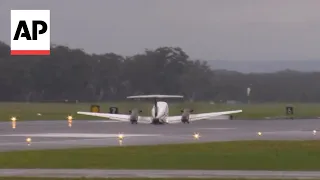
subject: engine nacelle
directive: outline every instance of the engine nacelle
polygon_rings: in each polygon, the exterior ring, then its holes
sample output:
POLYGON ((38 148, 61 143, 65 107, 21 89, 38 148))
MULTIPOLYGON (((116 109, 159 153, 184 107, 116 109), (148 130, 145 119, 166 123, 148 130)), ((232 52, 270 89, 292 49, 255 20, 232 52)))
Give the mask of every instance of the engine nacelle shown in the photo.
POLYGON ((143 112, 141 111, 143 110, 133 109, 129 111, 130 115, 130 120, 131 124, 138 124, 138 121, 139 113, 143 112))
POLYGON ((181 121, 183 123, 188 123, 189 125, 189 117, 182 116, 181 121))
POLYGON ((135 119, 130 119, 131 124, 138 124, 138 121, 135 119))
POLYGON ((189 125, 189 121, 190 113, 193 112, 193 109, 185 109, 181 110, 182 113, 181 118, 181 122, 184 123, 188 123, 189 125))

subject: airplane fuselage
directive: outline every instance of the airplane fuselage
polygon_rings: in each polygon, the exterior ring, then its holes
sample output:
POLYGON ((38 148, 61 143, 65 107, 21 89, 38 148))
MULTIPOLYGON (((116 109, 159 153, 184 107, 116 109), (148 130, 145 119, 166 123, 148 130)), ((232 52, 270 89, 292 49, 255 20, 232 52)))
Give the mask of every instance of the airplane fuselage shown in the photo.
POLYGON ((169 108, 167 103, 163 101, 158 101, 152 108, 151 112, 152 120, 152 124, 162 124, 167 123, 167 118, 169 114, 169 108))

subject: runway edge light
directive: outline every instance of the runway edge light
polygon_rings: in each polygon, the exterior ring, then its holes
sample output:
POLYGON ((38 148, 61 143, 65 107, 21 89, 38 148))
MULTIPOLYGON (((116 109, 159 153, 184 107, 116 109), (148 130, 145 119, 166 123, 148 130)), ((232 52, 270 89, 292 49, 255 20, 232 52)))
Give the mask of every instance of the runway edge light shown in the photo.
POLYGON ((12 128, 15 129, 16 127, 16 122, 17 118, 13 116, 14 117, 11 117, 12 124, 12 128))
POLYGON ((194 133, 193 138, 194 136, 194 139, 198 140, 200 138, 200 134, 198 133, 194 133))
POLYGON ((118 135, 118 139, 121 140, 123 140, 124 137, 123 133, 119 133, 118 135))
POLYGON ((27 145, 30 146, 32 139, 30 137, 26 139, 27 145))
POLYGON ((68 126, 71 127, 72 127, 72 123, 73 117, 70 115, 69 114, 67 118, 68 120, 68 126))
POLYGON ((263 134, 260 132, 257 133, 259 137, 260 136, 263 134))
POLYGON ((123 141, 124 137, 123 133, 119 133, 118 136, 118 141, 120 146, 124 145, 123 144, 123 141))

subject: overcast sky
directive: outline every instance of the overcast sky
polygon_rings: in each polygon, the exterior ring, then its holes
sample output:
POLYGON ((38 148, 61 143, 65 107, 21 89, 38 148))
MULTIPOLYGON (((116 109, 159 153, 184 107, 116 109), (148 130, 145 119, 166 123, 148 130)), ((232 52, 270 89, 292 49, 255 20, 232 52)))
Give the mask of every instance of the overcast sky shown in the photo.
POLYGON ((297 60, 320 59, 320 0, 65 0, 0 0, 0 23, 1 29, 0 40, 10 43, 10 9, 51 9, 51 42, 59 44, 67 45, 73 48, 81 48, 90 53, 114 52, 124 55, 131 55, 142 52, 147 48, 156 48, 160 46, 180 46, 193 58, 209 60, 297 60))

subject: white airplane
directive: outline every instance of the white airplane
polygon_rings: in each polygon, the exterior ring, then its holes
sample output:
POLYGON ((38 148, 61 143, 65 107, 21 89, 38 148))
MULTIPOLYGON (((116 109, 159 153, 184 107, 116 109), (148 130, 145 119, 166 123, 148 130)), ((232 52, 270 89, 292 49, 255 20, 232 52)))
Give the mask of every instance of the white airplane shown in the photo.
POLYGON ((177 95, 141 95, 137 96, 128 96, 127 99, 154 99, 154 104, 151 110, 151 117, 144 116, 140 116, 139 113, 143 111, 136 109, 129 111, 130 114, 117 114, 105 113, 83 112, 77 112, 77 114, 93 116, 107 118, 113 120, 124 122, 130 122, 133 124, 141 123, 148 124, 173 124, 182 122, 183 123, 188 123, 194 121, 209 119, 217 116, 233 114, 242 112, 242 110, 227 111, 219 112, 215 112, 195 114, 190 114, 194 111, 191 109, 185 109, 181 111, 183 115, 173 116, 169 116, 169 108, 167 103, 163 101, 158 101, 159 98, 163 99, 164 98, 183 98, 183 96, 177 95))

